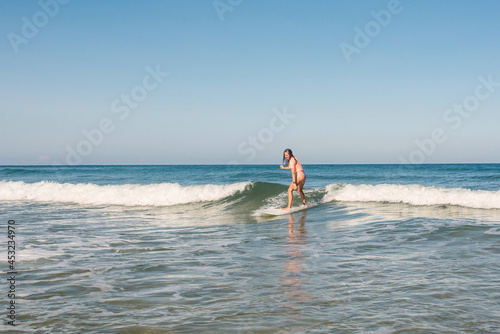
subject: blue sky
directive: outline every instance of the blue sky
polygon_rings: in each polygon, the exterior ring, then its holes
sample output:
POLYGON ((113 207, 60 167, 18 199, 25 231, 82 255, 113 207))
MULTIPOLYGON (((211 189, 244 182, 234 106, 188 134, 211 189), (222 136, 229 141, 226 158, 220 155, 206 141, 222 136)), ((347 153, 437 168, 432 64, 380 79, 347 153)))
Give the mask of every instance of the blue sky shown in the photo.
POLYGON ((500 2, 495 0, 477 1, 269 1, 262 0, 150 1, 45 0, 37 1, 0 1, 0 74, 0 164, 174 164, 279 163, 284 149, 290 147, 303 163, 392 163, 499 162, 500 125, 500 2))

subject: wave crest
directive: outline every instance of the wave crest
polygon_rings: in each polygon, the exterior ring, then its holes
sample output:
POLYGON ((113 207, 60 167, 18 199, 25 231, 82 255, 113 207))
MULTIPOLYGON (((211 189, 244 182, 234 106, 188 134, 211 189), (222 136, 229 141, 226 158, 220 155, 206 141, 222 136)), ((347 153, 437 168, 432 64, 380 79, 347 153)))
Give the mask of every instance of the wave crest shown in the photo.
POLYGON ((167 206, 197 202, 214 201, 242 192, 253 183, 246 182, 223 185, 215 185, 211 184, 203 185, 182 186, 178 184, 168 183, 141 185, 130 184, 118 185, 74 184, 43 181, 34 183, 25 183, 21 181, 0 181, 0 200, 14 200, 29 201, 74 203, 88 205, 113 205, 136 206, 167 206))
POLYGON ((325 202, 337 201, 354 202, 379 202, 402 203, 419 206, 428 205, 451 205, 482 209, 500 209, 500 191, 494 191, 474 190, 459 188, 450 188, 432 187, 420 185, 403 185, 387 184, 371 185, 361 184, 357 185, 351 184, 331 184, 326 187, 327 192, 322 200, 325 202))

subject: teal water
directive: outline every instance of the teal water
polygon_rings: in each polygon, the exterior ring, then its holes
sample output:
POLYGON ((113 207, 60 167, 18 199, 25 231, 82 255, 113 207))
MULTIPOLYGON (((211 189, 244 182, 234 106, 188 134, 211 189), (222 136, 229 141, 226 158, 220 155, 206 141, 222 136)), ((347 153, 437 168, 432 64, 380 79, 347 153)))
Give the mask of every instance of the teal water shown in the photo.
MULTIPOLYGON (((83 332, 118 333, 500 333, 500 264, 500 164, 479 165, 304 165, 307 174, 306 197, 323 204, 309 210, 279 217, 261 216, 258 209, 270 206, 284 206, 291 174, 275 165, 255 166, 86 166, 74 167, 0 166, 0 220, 6 229, 8 219, 16 220, 16 280, 17 327, 6 326, 8 300, 2 299, 3 331, 12 333, 83 332)), ((2 279, 6 278, 7 263, 4 259, 2 279)))

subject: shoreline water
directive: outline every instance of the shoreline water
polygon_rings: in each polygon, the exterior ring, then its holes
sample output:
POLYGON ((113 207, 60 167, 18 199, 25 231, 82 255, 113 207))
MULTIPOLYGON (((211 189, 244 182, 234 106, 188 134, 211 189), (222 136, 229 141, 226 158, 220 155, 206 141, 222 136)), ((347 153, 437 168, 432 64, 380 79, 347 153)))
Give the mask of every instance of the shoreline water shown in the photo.
POLYGON ((494 205, 500 186, 500 165, 457 165, 419 166, 416 173, 391 166, 354 165, 303 165, 309 175, 305 193, 317 199, 333 199, 303 212, 273 218, 252 216, 254 210, 266 205, 280 205, 286 202, 286 190, 291 176, 275 167, 257 165, 220 168, 194 166, 92 167, 66 167, 56 176, 53 167, 0 167, 0 221, 16 220, 16 304, 16 326, 13 333, 76 332, 140 333, 145 332, 197 333, 314 332, 357 333, 445 332, 464 333, 470 332, 493 333, 500 331, 500 307, 498 255, 500 251, 500 210, 468 207, 478 203, 470 194, 487 194, 494 205), (404 190, 414 199, 437 199, 447 195, 467 201, 465 206, 392 202, 383 196, 394 194, 403 200, 404 190), (126 205, 109 201, 136 202, 151 200, 161 201, 172 194, 171 198, 183 203, 169 205, 126 205), (380 196, 376 202, 360 196, 380 196))

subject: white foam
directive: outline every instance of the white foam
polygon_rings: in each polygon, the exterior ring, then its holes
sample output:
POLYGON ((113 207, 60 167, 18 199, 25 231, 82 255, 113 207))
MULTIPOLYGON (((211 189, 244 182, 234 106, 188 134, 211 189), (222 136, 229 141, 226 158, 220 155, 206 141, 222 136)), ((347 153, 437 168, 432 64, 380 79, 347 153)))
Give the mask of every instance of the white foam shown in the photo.
POLYGON ((44 250, 39 247, 33 248, 29 245, 25 249, 20 248, 17 254, 17 260, 20 262, 36 261, 41 259, 45 259, 54 258, 59 256, 64 255, 64 251, 60 250, 54 251, 44 250))
POLYGON ((35 183, 25 183, 21 181, 0 181, 0 200, 9 200, 74 203, 88 205, 113 205, 136 206, 165 206, 195 202, 212 201, 227 197, 244 190, 252 182, 246 182, 223 185, 214 185, 210 184, 204 185, 182 186, 178 184, 168 183, 141 185, 108 185, 60 183, 43 181, 35 183))
POLYGON ((500 235, 500 233, 499 228, 492 228, 484 232, 485 234, 492 235, 500 235))
POLYGON ((450 188, 432 187, 420 185, 403 185, 387 184, 373 185, 331 184, 326 187, 326 193, 323 199, 324 202, 336 201, 355 202, 380 202, 403 203, 420 206, 427 205, 452 205, 482 209, 500 209, 500 191, 494 191, 474 190, 459 188, 450 188))

